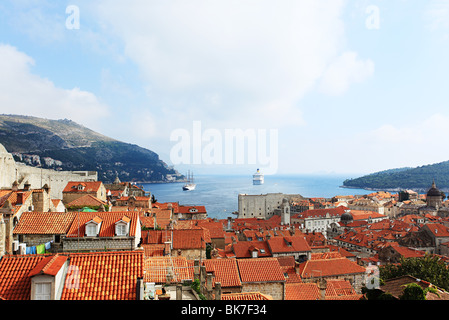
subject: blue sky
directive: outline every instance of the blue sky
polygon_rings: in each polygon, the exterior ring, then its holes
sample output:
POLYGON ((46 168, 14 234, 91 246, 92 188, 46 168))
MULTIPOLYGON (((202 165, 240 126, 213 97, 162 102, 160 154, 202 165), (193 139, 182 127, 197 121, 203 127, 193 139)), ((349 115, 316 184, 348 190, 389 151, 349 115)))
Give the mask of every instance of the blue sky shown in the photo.
MULTIPOLYGON (((448 81, 449 57, 449 0, 419 1, 396 0, 326 1, 209 1, 203 0, 179 1, 117 1, 44 1, 20 0, 0 2, 0 113, 18 113, 55 119, 68 118, 110 137, 154 150, 168 163, 173 163, 171 153, 176 143, 169 138, 178 128, 193 135, 193 121, 200 121, 203 131, 209 129, 223 136, 226 129, 259 130, 277 130, 276 173, 321 173, 358 174, 406 166, 417 166, 449 160, 444 144, 449 134, 448 81), (65 21, 73 22, 73 11, 65 11, 70 5, 79 9, 79 29, 68 28, 65 21)), ((226 173, 254 171, 259 164, 208 164, 204 161, 198 164, 174 164, 182 172, 190 168, 199 173, 217 172, 226 173)))

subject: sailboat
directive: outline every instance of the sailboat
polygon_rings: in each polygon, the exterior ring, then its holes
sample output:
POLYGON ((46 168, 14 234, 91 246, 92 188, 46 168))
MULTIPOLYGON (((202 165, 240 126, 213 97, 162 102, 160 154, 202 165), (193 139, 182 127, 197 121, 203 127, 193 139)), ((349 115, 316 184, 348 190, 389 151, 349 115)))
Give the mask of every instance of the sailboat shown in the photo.
POLYGON ((187 179, 187 183, 183 186, 183 190, 186 191, 194 190, 196 186, 196 184, 194 184, 193 173, 190 173, 190 171, 188 171, 187 179))

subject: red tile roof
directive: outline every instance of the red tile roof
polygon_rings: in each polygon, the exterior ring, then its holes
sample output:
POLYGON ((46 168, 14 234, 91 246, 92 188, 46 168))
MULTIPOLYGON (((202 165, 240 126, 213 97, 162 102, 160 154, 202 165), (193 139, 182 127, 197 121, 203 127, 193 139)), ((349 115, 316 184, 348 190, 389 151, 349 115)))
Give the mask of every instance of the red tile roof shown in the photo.
POLYGON ((30 300, 31 284, 31 279, 29 276, 30 271, 42 260, 48 256, 46 255, 4 255, 0 260, 0 296, 6 300, 30 300))
POLYGON ((61 300, 135 300, 137 279, 143 277, 143 251, 122 251, 120 252, 77 253, 70 253, 70 260, 69 271, 67 275, 65 285, 62 293, 61 300))
POLYGON ((254 259, 237 259, 238 266, 242 283, 249 282, 285 282, 285 278, 281 270, 280 264, 276 258, 258 258, 254 259))
POLYGON ((267 242, 265 241, 240 241, 231 245, 234 253, 237 258, 252 258, 252 251, 257 250, 258 250, 258 257, 271 257, 272 255, 270 251, 270 249, 267 242))
POLYGON ((101 227, 98 236, 101 237, 113 237, 115 234, 115 223, 121 220, 124 215, 130 218, 131 220, 129 228, 129 236, 135 236, 136 232, 137 224, 139 220, 138 212, 74 212, 74 216, 73 221, 68 232, 67 233, 67 237, 85 237, 85 224, 90 221, 97 217, 102 220, 101 227))
POLYGON ((56 212, 23 212, 20 218, 19 222, 16 226, 13 231, 14 234, 65 234, 68 232, 76 213, 71 212, 64 213, 56 212))
POLYGON ((428 229, 435 237, 449 237, 449 228, 441 224, 437 223, 429 223, 424 226, 424 227, 428 229))
POLYGON ((183 280, 192 280, 192 279, 188 270, 189 266, 186 257, 171 257, 168 256, 164 257, 156 257, 146 258, 144 262, 144 282, 167 283, 167 275, 171 275, 171 281, 174 283, 180 282, 183 280))
POLYGON ((89 194, 86 194, 74 200, 66 205, 67 208, 73 207, 92 206, 96 206, 107 205, 107 202, 101 200, 89 194))
POLYGON ((68 259, 68 257, 66 256, 55 254, 57 255, 49 256, 43 259, 32 269, 28 275, 30 277, 32 277, 36 275, 45 275, 56 276, 56 275, 61 269, 61 268, 68 259))
POLYGON ((257 292, 245 292, 243 293, 238 293, 222 294, 222 299, 220 300, 248 300, 252 301, 257 300, 273 300, 271 296, 257 292))
POLYGON ((239 275, 236 259, 210 259, 202 261, 206 268, 206 272, 211 272, 214 276, 213 282, 213 286, 215 286, 215 282, 220 282, 222 287, 240 287, 242 284, 239 275))
POLYGON ((178 213, 187 214, 198 214, 207 213, 205 206, 184 206, 180 205, 179 208, 178 213), (194 212, 191 212, 192 208, 194 211, 195 209, 198 211, 194 212))
POLYGON ((267 241, 268 244, 272 253, 282 253, 305 252, 310 252, 311 249, 306 240, 302 237, 292 236, 294 237, 275 237, 268 240, 267 241))
POLYGON ((318 276, 326 277, 350 274, 365 273, 365 268, 360 266, 346 258, 338 258, 336 259, 309 260, 301 264, 300 265, 300 275, 302 279, 313 278, 320 277, 318 276))
POLYGON ((316 283, 287 283, 285 287, 285 300, 320 300, 320 292, 318 287, 316 283))
POLYGON ((97 192, 103 184, 101 181, 88 181, 90 182, 69 181, 65 187, 62 192, 65 193, 80 193, 97 192), (82 190, 78 190, 78 185, 81 185, 85 188, 82 190))
POLYGON ((306 218, 319 217, 326 216, 327 213, 331 216, 341 216, 348 208, 344 206, 340 206, 335 208, 315 209, 307 210, 303 212, 299 213, 293 215, 292 218, 306 218))

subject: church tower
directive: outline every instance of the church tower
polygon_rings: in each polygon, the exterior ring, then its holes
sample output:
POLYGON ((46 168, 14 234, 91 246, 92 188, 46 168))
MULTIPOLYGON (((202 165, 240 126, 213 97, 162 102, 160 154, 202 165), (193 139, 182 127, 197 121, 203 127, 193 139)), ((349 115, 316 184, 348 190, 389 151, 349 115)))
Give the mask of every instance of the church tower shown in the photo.
POLYGON ((442 197, 443 199, 441 192, 436 186, 435 181, 433 181, 431 188, 428 190, 426 198, 427 204, 428 207, 432 207, 436 209, 440 208, 442 203, 442 197))

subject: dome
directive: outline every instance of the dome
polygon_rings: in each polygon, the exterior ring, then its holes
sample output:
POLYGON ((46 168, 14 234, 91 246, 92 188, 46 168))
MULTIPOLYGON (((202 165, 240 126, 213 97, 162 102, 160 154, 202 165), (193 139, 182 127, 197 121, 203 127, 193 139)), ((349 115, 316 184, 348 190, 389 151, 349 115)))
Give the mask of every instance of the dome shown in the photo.
POLYGON ((440 190, 436 187, 435 182, 433 182, 432 187, 428 190, 427 194, 428 198, 430 196, 441 196, 441 194, 440 190))
POLYGON ((353 217, 350 213, 349 210, 346 210, 341 216, 340 221, 346 224, 347 223, 349 223, 353 221, 353 217))

